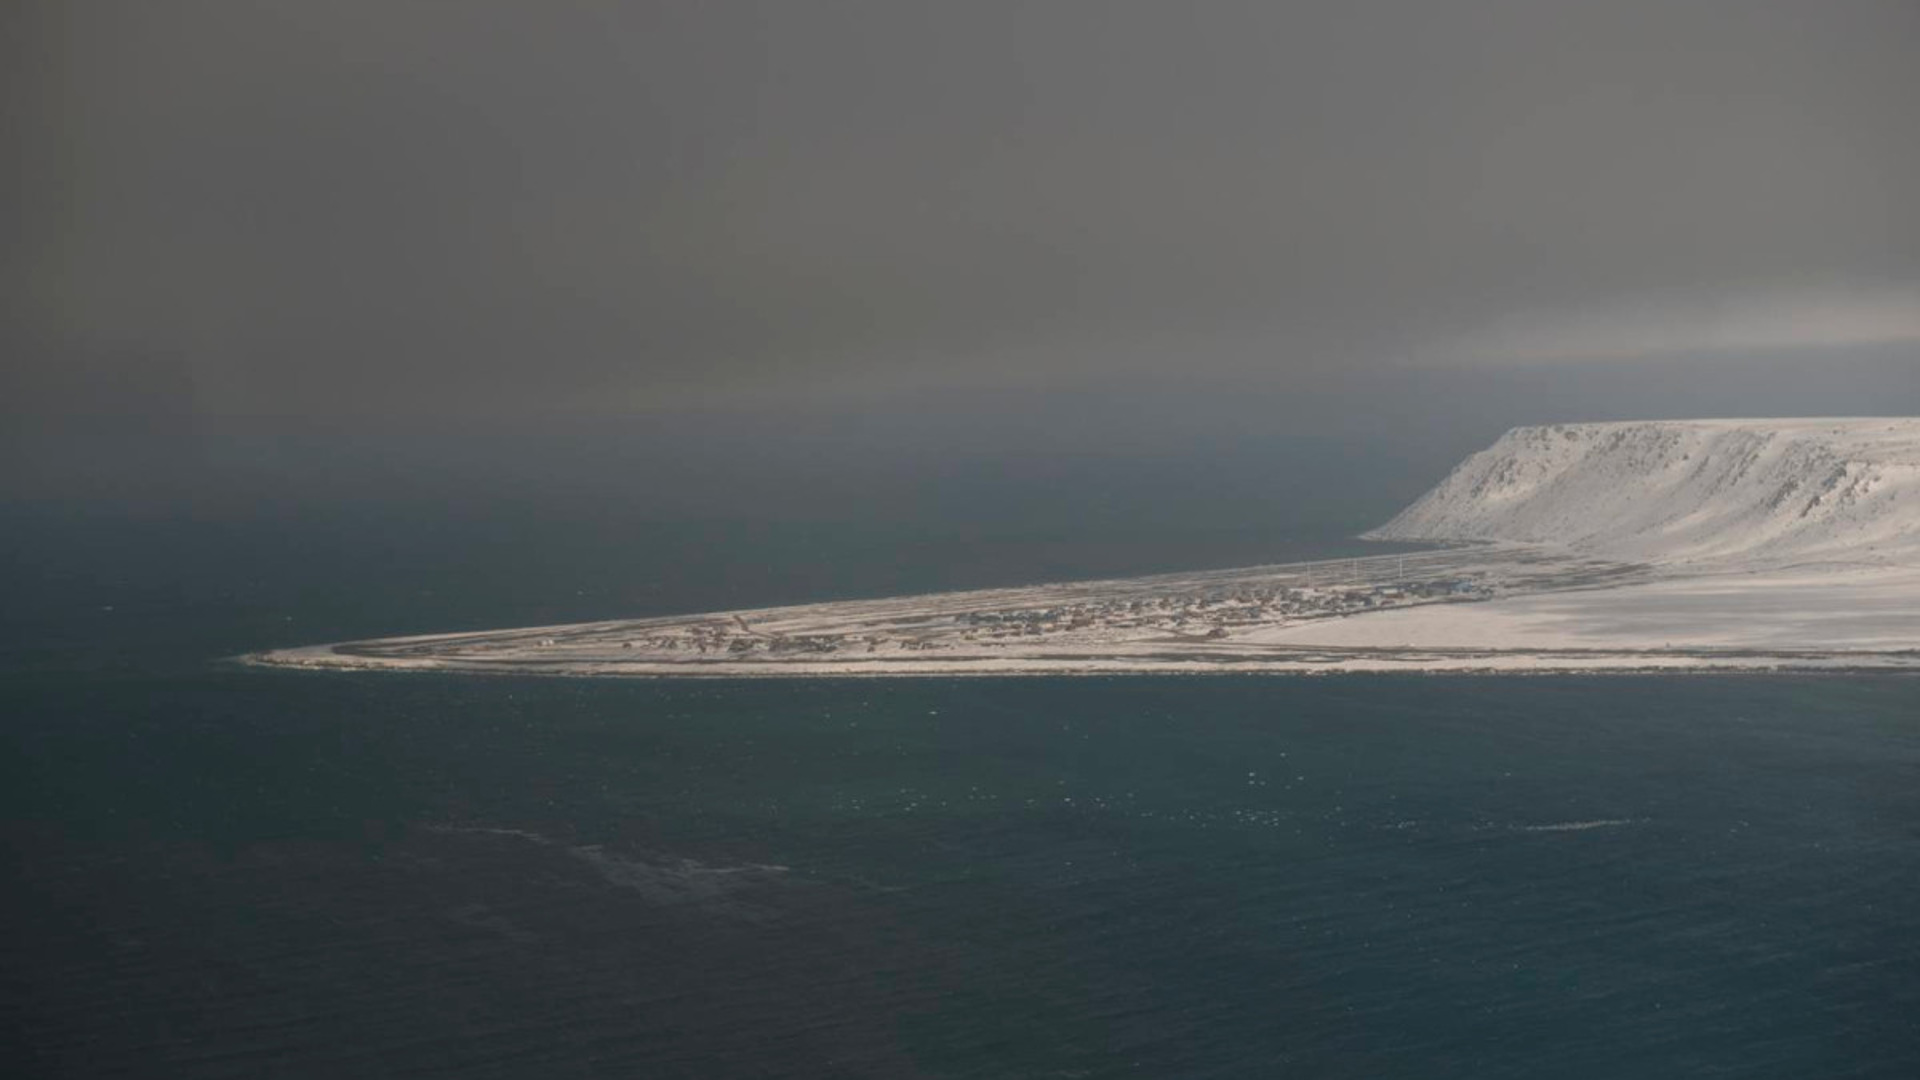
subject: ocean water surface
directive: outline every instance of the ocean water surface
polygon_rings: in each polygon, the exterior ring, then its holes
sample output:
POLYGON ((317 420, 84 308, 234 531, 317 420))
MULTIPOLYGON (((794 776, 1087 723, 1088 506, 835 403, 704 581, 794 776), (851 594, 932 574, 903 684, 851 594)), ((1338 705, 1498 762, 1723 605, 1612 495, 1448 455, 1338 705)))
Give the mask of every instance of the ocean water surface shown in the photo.
POLYGON ((9 929, 2 958, 13 1075, 304 1076, 1557 1077, 1914 1077, 1920 1063, 1920 680, 1893 677, 1179 678, 642 682, 257 671, 218 661, 241 648, 414 628, 533 620, 519 595, 439 600, 415 590, 292 588, 229 558, 204 574, 80 582, 52 552, 18 583, 0 692, 9 929))

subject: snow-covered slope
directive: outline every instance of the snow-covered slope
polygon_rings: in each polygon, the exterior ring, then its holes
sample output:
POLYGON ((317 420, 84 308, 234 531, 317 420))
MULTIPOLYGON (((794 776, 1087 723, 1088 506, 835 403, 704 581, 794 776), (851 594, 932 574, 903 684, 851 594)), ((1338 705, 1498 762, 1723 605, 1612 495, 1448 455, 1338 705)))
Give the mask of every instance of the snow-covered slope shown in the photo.
POLYGON ((1920 560, 1920 418, 1664 421, 1518 427, 1459 465, 1443 482, 1368 537, 1395 540, 1503 540, 1555 544, 1610 558, 1663 563, 1707 561, 1756 565, 1814 561, 1913 564, 1920 560))

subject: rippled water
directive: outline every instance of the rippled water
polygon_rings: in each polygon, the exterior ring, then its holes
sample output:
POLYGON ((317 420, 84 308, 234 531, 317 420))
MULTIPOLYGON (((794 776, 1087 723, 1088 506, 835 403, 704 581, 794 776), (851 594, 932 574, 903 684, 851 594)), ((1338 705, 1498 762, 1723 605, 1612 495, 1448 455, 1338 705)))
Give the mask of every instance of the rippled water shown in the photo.
POLYGON ((184 666, 174 671, 16 674, 4 683, 9 893, 25 902, 4 955, 12 1039, 30 1075, 375 1075, 438 1070, 469 1076, 1833 1076, 1920 1076, 1920 680, 1895 678, 1194 678, 658 683, 319 675, 184 666))

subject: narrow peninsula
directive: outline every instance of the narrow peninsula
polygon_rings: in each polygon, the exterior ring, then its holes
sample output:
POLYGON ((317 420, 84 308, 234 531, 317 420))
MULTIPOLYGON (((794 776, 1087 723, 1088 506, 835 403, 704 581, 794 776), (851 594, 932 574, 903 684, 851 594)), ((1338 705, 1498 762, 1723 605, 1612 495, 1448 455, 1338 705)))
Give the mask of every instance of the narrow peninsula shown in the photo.
POLYGON ((667 677, 1185 673, 1504 672, 1920 669, 1920 418, 1841 418, 1590 423, 1516 428, 1457 466, 1438 486, 1365 538, 1431 544, 1419 553, 680 616, 371 640, 275 650, 246 657, 251 663, 298 668, 667 677))

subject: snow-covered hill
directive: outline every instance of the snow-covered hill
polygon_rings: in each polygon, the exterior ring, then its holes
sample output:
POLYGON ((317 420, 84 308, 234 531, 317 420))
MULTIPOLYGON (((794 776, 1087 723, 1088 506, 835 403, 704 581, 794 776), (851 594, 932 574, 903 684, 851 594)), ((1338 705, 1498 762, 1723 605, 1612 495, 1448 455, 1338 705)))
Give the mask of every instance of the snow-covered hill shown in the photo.
POLYGON ((1775 565, 1797 562, 1920 564, 1920 418, 1663 421, 1518 427, 1459 465, 1445 480, 1368 538, 1396 540, 1503 540, 1553 544, 1609 558, 1662 563, 1699 562, 1775 565))

